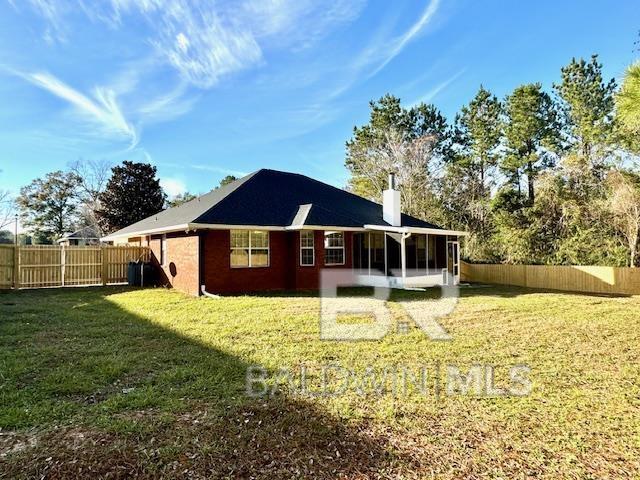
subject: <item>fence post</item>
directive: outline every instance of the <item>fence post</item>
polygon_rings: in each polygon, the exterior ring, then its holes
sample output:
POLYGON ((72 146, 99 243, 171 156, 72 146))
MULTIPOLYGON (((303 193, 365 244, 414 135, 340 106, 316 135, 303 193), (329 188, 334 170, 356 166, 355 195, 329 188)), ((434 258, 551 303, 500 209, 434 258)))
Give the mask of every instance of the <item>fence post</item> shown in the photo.
POLYGON ((65 280, 66 260, 66 253, 65 246, 61 244, 60 262, 61 260, 61 284, 64 288, 65 284, 65 280))
POLYGON ((107 285, 108 277, 108 251, 106 247, 105 246, 101 246, 100 248, 101 252, 101 256, 102 266, 101 270, 102 284, 103 286, 107 285))
POLYGON ((20 274, 19 270, 20 256, 20 251, 19 253, 20 245, 14 245, 14 249, 13 270, 13 289, 20 289, 20 274))

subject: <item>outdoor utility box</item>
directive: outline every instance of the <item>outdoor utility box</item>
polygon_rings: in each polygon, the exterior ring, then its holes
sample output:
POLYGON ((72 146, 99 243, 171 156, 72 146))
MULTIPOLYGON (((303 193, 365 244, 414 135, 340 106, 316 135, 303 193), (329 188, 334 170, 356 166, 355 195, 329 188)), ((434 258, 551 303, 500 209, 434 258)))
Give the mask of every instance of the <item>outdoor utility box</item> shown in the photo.
POLYGON ((140 262, 129 262, 127 274, 128 285, 133 286, 151 286, 155 284, 155 272, 153 267, 150 263, 140 262))

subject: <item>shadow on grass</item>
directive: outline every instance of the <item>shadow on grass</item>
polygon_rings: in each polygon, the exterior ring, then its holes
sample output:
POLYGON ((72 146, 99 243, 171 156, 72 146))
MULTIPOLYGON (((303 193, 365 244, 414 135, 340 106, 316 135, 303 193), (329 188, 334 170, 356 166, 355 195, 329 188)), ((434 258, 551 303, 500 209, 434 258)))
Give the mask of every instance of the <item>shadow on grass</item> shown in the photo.
POLYGON ((0 442, 0 476, 11 478, 75 478, 94 476, 115 478, 142 477, 230 477, 253 478, 367 476, 386 471, 399 459, 391 455, 384 441, 371 435, 364 424, 346 424, 304 399, 281 396, 253 399, 245 394, 246 361, 135 315, 109 300, 109 295, 126 291, 118 287, 16 292, 0 296, 0 425, 3 431, 0 442))

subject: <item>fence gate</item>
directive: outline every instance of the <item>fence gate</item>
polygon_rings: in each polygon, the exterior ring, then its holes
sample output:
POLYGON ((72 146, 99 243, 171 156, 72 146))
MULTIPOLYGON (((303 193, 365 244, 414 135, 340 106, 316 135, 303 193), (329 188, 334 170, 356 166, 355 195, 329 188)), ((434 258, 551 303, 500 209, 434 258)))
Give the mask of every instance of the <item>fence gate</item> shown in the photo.
POLYGON ((33 288, 90 285, 99 285, 127 283, 127 266, 130 261, 150 261, 151 253, 149 247, 129 246, 48 246, 44 245, 24 246, 0 245, 0 288, 33 288))

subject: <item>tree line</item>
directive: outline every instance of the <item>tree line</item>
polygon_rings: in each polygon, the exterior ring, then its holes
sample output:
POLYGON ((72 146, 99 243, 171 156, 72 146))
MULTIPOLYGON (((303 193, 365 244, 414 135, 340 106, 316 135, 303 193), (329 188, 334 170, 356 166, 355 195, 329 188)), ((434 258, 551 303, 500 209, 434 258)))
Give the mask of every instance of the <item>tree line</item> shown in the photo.
MULTIPOLYGON (((71 163, 68 169, 51 172, 21 188, 19 196, 11 202, 7 193, 0 193, 0 243, 14 243, 14 234, 5 228, 10 224, 13 210, 17 208, 23 227, 29 232, 20 239, 20 243, 50 244, 65 234, 89 226, 99 237, 113 232, 159 212, 168 207, 173 207, 194 199, 196 195, 186 192, 169 199, 160 184, 156 167, 150 164, 125 161, 112 167, 107 161, 81 160, 71 163)), ((233 175, 221 179, 220 186, 236 179, 233 175)))
POLYGON ((640 63, 630 67, 620 89, 615 81, 603 79, 602 66, 595 55, 588 60, 574 59, 561 69, 558 80, 548 93, 539 82, 521 85, 501 99, 482 86, 471 101, 460 109, 451 123, 432 103, 403 107, 399 98, 389 94, 370 104, 370 118, 367 124, 355 127, 352 136, 346 143, 346 166, 350 173, 349 190, 380 202, 388 171, 395 171, 399 180, 404 211, 439 225, 468 232, 462 253, 469 261, 545 264, 636 265, 638 240, 640 233, 640 176, 635 161, 640 150, 640 63))

